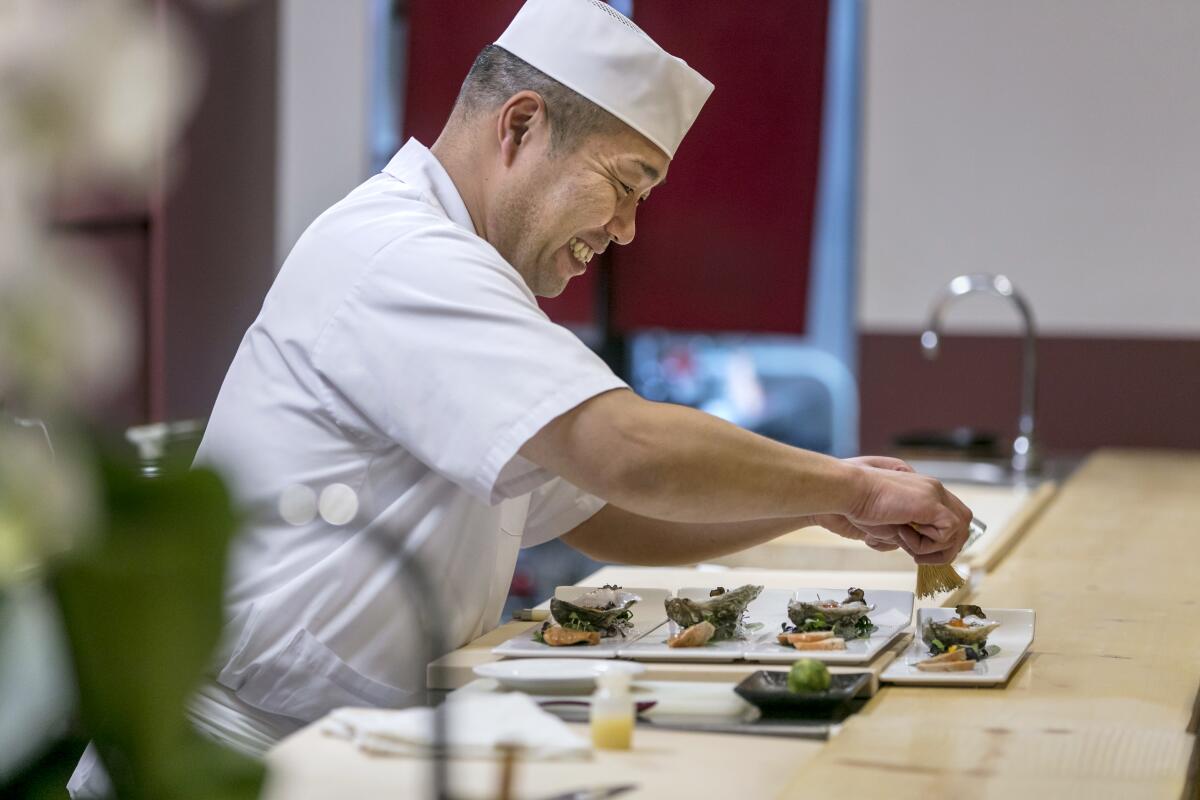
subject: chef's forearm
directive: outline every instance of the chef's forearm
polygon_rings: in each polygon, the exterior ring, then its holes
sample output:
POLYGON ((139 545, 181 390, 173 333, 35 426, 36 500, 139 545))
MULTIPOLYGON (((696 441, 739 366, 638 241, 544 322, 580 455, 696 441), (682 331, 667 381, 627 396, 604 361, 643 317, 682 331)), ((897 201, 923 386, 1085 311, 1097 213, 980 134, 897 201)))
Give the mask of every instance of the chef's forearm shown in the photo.
POLYGON ((642 516, 610 504, 562 537, 563 541, 592 558, 603 561, 651 566, 673 566, 690 564, 727 555, 770 540, 780 535, 813 524, 808 517, 768 519, 729 523, 677 523, 642 516))
POLYGON ((721 523, 851 512, 861 500, 865 478, 857 467, 827 456, 781 444, 691 408, 642 400, 625 389, 597 396, 547 426, 521 451, 530 459, 617 506, 643 516, 676 522, 721 523))

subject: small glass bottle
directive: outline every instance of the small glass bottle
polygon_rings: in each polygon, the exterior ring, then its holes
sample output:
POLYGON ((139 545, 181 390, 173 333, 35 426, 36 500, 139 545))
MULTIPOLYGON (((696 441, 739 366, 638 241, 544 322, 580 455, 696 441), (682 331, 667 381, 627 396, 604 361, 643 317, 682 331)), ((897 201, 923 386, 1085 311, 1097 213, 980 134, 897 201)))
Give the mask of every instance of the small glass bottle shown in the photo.
POLYGON ((635 717, 635 706, 630 690, 631 676, 623 671, 600 674, 596 679, 597 687, 591 698, 590 724, 592 743, 597 749, 628 750, 631 746, 635 717))

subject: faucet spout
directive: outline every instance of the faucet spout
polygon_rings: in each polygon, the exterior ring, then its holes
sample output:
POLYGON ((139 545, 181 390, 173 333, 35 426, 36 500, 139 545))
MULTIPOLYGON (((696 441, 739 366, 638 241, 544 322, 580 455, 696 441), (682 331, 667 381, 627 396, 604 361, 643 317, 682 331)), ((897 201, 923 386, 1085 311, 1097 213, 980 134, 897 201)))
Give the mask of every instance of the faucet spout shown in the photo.
POLYGON ((997 274, 971 274, 957 276, 948 283, 932 306, 927 324, 920 338, 922 352, 928 360, 935 360, 939 355, 944 317, 949 306, 959 297, 977 293, 990 295, 1006 299, 1015 306, 1023 324, 1023 349, 1020 415, 1018 421, 1018 435, 1013 441, 1011 463, 1014 473, 1020 477, 1038 468, 1038 455, 1034 447, 1037 363, 1036 365, 1036 328, 1031 306, 1008 277, 997 274))

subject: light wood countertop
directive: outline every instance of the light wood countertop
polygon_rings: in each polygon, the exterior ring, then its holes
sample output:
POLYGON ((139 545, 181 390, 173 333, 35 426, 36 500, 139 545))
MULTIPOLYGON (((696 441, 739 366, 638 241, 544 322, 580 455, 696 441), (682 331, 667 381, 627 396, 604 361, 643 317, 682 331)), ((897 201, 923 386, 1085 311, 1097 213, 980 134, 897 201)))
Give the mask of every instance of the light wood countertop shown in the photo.
POLYGON ((1032 607, 1038 612, 1037 632, 1030 656, 1003 690, 885 687, 792 781, 783 797, 814 798, 872 795, 905 798, 965 795, 975 797, 1181 797, 1195 747, 1195 708, 1200 670, 1200 453, 1102 451, 1091 458, 1062 490, 1007 559, 985 578, 972 600, 984 607, 1032 607))
MULTIPOLYGON (((823 743, 809 740, 656 730, 639 727, 635 733, 635 748, 626 752, 596 751, 589 761, 546 761, 518 763, 515 775, 514 798, 536 800, 571 790, 632 782, 639 788, 620 796, 620 800, 700 799, 714 797, 754 800, 776 796, 800 765, 820 752, 823 743)), ((311 725, 281 743, 268 754, 268 782, 263 793, 264 800, 373 800, 380 798, 423 800, 429 797, 430 764, 425 760, 367 756, 345 742, 328 738, 311 725)), ((451 790, 454 798, 495 800, 500 770, 498 761, 473 759, 453 761, 450 769, 451 790)), ((580 736, 589 737, 586 725, 570 725, 580 736)))
MULTIPOLYGON (((522 764, 518 797, 534 798, 567 788, 632 781, 641 789, 622 797, 886 798, 1180 798, 1195 770, 1196 701, 1200 675, 1200 453, 1102 451, 1093 456, 1059 491, 1008 555, 979 584, 971 599, 984 607, 1034 608, 1038 615, 1036 638, 1030 654, 1006 687, 974 689, 885 687, 828 742, 639 730, 637 751, 619 754, 603 753, 587 764, 522 764)), ((269 798, 417 796, 425 767, 421 761, 367 757, 341 742, 324 739, 310 726, 271 751, 269 798)), ((494 784, 495 764, 477 761, 454 767, 469 797, 494 784)), ((659 576, 668 589, 675 578, 692 579, 669 570, 659 576)))

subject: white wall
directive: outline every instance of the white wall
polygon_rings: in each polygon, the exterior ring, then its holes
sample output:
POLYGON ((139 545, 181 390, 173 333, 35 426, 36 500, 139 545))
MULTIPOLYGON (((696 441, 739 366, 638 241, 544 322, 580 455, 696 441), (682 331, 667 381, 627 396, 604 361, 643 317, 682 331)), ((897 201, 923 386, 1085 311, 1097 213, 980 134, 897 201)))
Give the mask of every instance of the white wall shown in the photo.
POLYGON ((277 180, 276 265, 281 263, 301 233, 321 212, 366 178, 370 171, 369 105, 372 46, 371 28, 373 0, 281 0, 279 63, 280 77, 277 180))
MULTIPOLYGON (((872 0, 867 17, 860 328, 870 333, 920 328, 935 292, 953 275, 964 272, 1005 272, 1030 297, 1043 331, 1065 335, 1200 337, 1200 1, 1182 0, 872 0)), ((951 329, 1012 330, 1015 313, 993 300, 968 301, 951 315, 951 329)))

